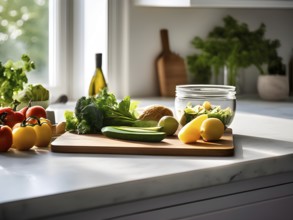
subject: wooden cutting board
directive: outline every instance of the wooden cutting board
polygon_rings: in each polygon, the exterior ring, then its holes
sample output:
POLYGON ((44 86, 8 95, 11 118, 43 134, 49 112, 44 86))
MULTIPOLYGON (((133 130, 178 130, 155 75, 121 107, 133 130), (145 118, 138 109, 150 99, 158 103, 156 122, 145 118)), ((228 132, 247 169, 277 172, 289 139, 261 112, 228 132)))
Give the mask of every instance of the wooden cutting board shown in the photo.
POLYGON ((185 65, 184 60, 178 55, 172 52, 171 52, 169 44, 168 30, 164 29, 162 29, 160 33, 161 34, 162 48, 162 52, 156 60, 156 65, 159 82, 160 88, 160 92, 161 96, 170 97, 174 97, 175 93, 176 85, 185 84, 187 83, 187 77, 185 65))
POLYGON ((51 150, 54 152, 79 153, 87 153, 110 154, 130 154, 153 155, 194 156, 232 156, 234 153, 233 137, 231 128, 227 130, 221 139, 215 142, 209 142, 199 141, 193 144, 182 144, 176 136, 164 139, 162 142, 156 143, 128 141, 108 138, 100 134, 94 135, 80 135, 66 132, 51 143, 51 150))

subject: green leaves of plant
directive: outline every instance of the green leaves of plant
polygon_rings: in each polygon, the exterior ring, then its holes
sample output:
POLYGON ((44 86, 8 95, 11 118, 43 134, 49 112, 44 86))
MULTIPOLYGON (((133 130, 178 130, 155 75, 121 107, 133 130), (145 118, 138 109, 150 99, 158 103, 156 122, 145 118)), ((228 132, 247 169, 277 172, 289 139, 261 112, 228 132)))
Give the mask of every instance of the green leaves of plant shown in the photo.
POLYGON ((254 31, 250 30, 246 23, 239 23, 237 20, 230 16, 223 17, 224 26, 216 26, 208 35, 206 39, 203 39, 199 37, 195 37, 192 41, 193 46, 202 52, 196 57, 198 58, 193 60, 194 56, 188 56, 188 62, 190 70, 200 62, 213 67, 217 75, 222 67, 226 66, 231 75, 229 84, 235 85, 235 77, 239 68, 245 68, 251 65, 255 65, 262 75, 266 72, 263 68, 263 64, 267 64, 277 60, 277 64, 281 62, 277 54, 277 50, 280 45, 279 40, 270 40, 265 38, 266 26, 262 22, 259 27, 254 31), (193 62, 197 64, 192 64, 192 60, 193 62))
POLYGON ((31 61, 29 56, 25 54, 21 56, 21 60, 15 62, 11 60, 8 60, 3 66, 1 62, 0 63, 0 106, 4 106, 9 105, 12 101, 13 103, 13 95, 18 93, 19 91, 23 89, 24 84, 28 82, 27 78, 26 73, 34 69, 35 69, 35 65, 33 61, 31 61))
MULTIPOLYGON (((137 125, 138 120, 137 120, 135 112, 137 105, 137 103, 132 104, 129 95, 119 102, 116 98, 114 94, 107 92, 107 89, 103 89, 96 97, 82 97, 78 100, 76 104, 74 113, 69 111, 65 112, 65 117, 67 125, 66 130, 70 131, 74 131, 80 134, 95 133, 99 133, 102 127, 112 125, 116 125, 133 126, 137 125)), ((141 124, 142 126, 148 123, 143 121, 141 124)))

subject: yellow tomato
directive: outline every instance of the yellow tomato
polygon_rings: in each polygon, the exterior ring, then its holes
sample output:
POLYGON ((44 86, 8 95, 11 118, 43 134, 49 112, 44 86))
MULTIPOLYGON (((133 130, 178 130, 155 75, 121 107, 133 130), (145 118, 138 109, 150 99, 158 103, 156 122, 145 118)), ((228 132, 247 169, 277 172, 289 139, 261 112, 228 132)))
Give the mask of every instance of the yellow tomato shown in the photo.
POLYGON ((40 147, 46 147, 50 144, 52 136, 52 130, 50 126, 46 123, 42 122, 44 123, 34 125, 33 130, 34 128, 37 138, 36 136, 36 141, 35 146, 40 147))
POLYGON ((52 124, 50 120, 46 118, 42 118, 41 116, 40 121, 40 123, 44 123, 44 122, 48 124, 50 127, 51 128, 52 128, 52 124))
POLYGON ((16 128, 12 130, 13 138, 13 145, 12 147, 17 149, 20 150, 28 150, 34 146, 36 141, 37 136, 35 131, 33 127, 29 126, 26 126, 24 127, 21 126, 16 128))

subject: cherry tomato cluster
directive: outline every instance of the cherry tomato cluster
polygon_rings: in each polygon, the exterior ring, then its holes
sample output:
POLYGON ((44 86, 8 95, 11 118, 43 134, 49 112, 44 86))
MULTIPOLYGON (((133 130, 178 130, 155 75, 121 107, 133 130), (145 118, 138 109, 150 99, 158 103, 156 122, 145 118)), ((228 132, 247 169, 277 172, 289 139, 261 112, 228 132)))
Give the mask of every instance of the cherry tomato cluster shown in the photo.
POLYGON ((32 146, 43 147, 47 147, 50 143, 52 136, 52 126, 50 122, 46 117, 46 111, 43 107, 39 106, 27 106, 19 111, 15 111, 11 108, 7 107, 3 108, 0 108, 0 152, 5 152, 11 147, 20 150, 29 150, 32 146))

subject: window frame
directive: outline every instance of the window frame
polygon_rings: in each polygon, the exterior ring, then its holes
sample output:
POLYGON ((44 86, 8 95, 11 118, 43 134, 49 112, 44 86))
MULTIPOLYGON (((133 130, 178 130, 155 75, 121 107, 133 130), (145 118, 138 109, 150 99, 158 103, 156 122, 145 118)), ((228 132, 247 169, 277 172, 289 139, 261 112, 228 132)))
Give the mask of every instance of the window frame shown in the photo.
MULTIPOLYGON (((90 19, 85 16, 91 6, 96 1, 72 0, 50 0, 50 16, 51 16, 49 24, 50 29, 49 56, 49 87, 51 94, 51 99, 56 100, 61 94, 66 94, 70 100, 74 101, 87 94, 88 85, 94 71, 95 65, 95 58, 94 54, 88 54, 88 48, 94 49, 95 52, 103 52, 103 70, 107 79, 108 61, 108 3, 106 3, 106 21, 105 36, 103 36, 106 46, 102 48, 97 46, 97 42, 92 42, 87 37, 90 33, 90 26, 86 23, 90 19)), ((93 34, 98 35, 95 31, 93 34)), ((98 10, 105 10, 103 8, 98 10)))
POLYGON ((132 1, 126 0, 109 0, 108 3, 108 58, 109 62, 108 69, 108 75, 109 87, 112 92, 119 98, 129 95, 130 81, 129 76, 129 50, 130 46, 129 37, 129 8, 132 1))
POLYGON ((83 39, 84 19, 84 2, 79 0, 50 0, 49 3, 49 74, 49 86, 51 103, 55 101, 60 95, 67 95, 69 99, 73 101, 84 95, 83 91, 84 87, 79 85, 79 82, 83 82, 84 78, 82 74, 82 70, 84 65, 82 57, 84 53, 83 47, 84 37, 83 39))
POLYGON ((69 50, 69 46, 72 40, 70 36, 70 26, 69 21, 70 5, 68 0, 50 0, 49 3, 49 65, 48 69, 49 79, 48 85, 50 92, 51 98, 50 96, 51 102, 55 100, 62 94, 68 94, 68 87, 69 71, 70 65, 69 65, 71 58, 67 56, 70 55, 69 50))

